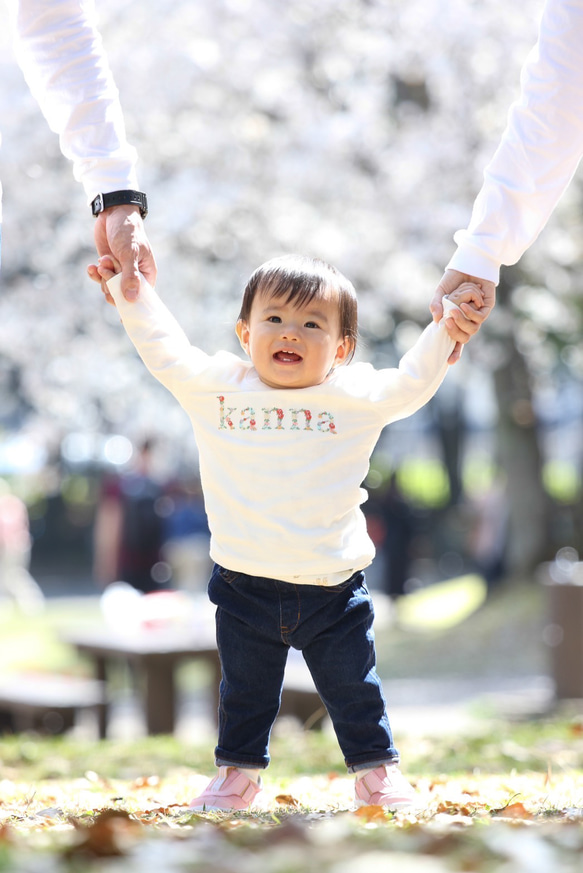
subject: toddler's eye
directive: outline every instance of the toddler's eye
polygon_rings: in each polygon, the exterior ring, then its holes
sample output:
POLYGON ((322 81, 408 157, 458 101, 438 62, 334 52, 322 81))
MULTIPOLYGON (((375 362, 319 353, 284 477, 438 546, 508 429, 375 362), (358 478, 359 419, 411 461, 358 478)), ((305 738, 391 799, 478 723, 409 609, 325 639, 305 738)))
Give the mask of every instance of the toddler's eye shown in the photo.
POLYGON ((267 321, 271 323, 281 323, 281 318, 278 316, 273 315, 268 317, 267 321))
POLYGON ((315 327, 317 330, 318 326, 317 323, 316 323, 312 321, 309 321, 305 323, 305 327, 314 329, 315 327))

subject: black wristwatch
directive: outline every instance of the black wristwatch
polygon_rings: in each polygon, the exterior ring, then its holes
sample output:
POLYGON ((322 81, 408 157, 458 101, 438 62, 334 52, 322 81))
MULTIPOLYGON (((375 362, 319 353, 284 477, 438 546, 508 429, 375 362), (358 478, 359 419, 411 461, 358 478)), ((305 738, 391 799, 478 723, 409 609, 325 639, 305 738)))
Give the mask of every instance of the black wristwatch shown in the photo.
POLYGON ((122 190, 106 193, 99 193, 94 199, 91 204, 92 214, 96 216, 106 209, 114 206, 123 205, 135 205, 139 206, 142 218, 145 219, 148 212, 148 206, 146 194, 138 191, 130 190, 122 190))

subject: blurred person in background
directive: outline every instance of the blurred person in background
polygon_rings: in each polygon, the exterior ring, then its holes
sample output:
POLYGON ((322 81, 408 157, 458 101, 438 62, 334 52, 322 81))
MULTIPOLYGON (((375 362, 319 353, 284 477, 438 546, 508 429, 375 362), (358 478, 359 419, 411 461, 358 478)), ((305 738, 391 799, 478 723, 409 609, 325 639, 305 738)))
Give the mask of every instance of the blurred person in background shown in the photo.
POLYGON ((44 596, 40 588, 29 572, 31 541, 28 513, 25 503, 11 491, 10 487, 4 480, 0 480, 0 597, 6 597, 15 603, 22 612, 29 615, 38 613, 44 606, 44 596))
POLYGON ((489 488, 472 499, 467 509, 470 525, 468 548, 470 557, 473 561, 478 572, 482 575, 491 590, 503 579, 506 567, 506 550, 508 539, 509 517, 509 507, 506 497, 505 480, 500 476, 491 483, 489 488))
POLYGON ((170 568, 162 559, 162 548, 165 537, 165 510, 164 489, 152 473, 152 440, 145 440, 140 446, 132 469, 120 475, 109 476, 105 478, 97 508, 94 530, 94 578, 103 589, 113 582, 124 582, 143 593, 151 593, 165 589, 170 578, 170 568))
MULTIPOLYGON (((139 191, 136 173, 136 152, 127 141, 119 96, 95 22, 95 8, 92 0, 8 0, 15 54, 32 94, 37 101, 51 129, 58 134, 63 155, 72 161, 74 176, 83 185, 91 211, 96 216, 94 236, 98 255, 114 255, 121 264, 123 293, 129 299, 136 298, 139 288, 139 271, 154 283, 156 276, 156 264, 142 223, 147 211, 147 196, 139 191)), ((17 135, 13 130, 6 135, 17 135)))
POLYGON ((177 589, 192 593, 206 592, 206 587, 212 568, 212 562, 210 556, 210 535, 201 486, 199 478, 190 476, 187 480, 177 479, 169 483, 166 492, 170 504, 165 514, 163 556, 171 570, 173 584, 177 589))
POLYGON ((411 551, 415 528, 414 513, 399 485, 397 473, 394 471, 391 475, 389 481, 379 496, 380 500, 380 507, 385 525, 385 535, 382 545, 385 562, 386 573, 384 590, 395 601, 406 593, 406 583, 410 577, 411 563, 411 551))
POLYGON ((415 532, 415 514, 399 485, 397 471, 394 470, 386 481, 369 493, 369 498, 363 507, 367 522, 367 528, 377 550, 377 555, 382 555, 381 570, 379 577, 380 589, 394 601, 406 593, 405 585, 411 574, 412 548, 415 532))
MULTIPOLYGON (((571 180, 583 155, 583 3, 579 0, 545 0, 537 41, 521 70, 521 90, 518 98, 511 106, 506 127, 494 156, 485 168, 483 185, 474 203, 471 219, 467 229, 458 231, 454 237, 457 247, 436 290, 430 306, 435 322, 442 317, 442 298, 467 280, 479 284, 485 296, 482 320, 488 317, 495 303, 495 292, 501 265, 514 265, 539 235, 571 180)), ((456 344, 450 363, 460 358, 461 346, 480 328, 477 322, 461 323, 459 319, 448 329, 456 344)))

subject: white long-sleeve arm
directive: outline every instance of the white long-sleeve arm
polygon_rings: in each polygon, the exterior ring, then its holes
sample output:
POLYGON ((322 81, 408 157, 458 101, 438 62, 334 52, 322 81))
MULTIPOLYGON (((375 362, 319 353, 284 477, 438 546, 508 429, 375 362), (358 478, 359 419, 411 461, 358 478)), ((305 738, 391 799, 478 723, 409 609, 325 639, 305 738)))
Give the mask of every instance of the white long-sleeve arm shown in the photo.
POLYGON ((16 56, 29 86, 52 130, 59 134, 62 153, 72 161, 75 178, 82 183, 89 203, 99 192, 138 188, 136 173, 136 152, 127 142, 119 96, 104 50, 101 37, 95 26, 94 0, 10 0, 16 56))
POLYGON ((127 301, 121 292, 121 273, 108 280, 108 288, 114 300, 125 330, 150 373, 174 395, 182 405, 188 405, 188 397, 193 378, 206 366, 209 357, 201 350, 192 346, 182 328, 155 291, 142 276, 139 297, 134 301, 127 301))
POLYGON ((443 297, 444 317, 438 324, 433 322, 428 325, 412 348, 402 357, 397 368, 376 371, 375 375, 371 375, 371 385, 377 380, 378 390, 379 412, 385 425, 412 415, 432 398, 441 384, 449 368, 448 360, 455 344, 448 334, 445 325, 445 320, 457 306, 447 297, 443 297))
POLYGON ((448 266, 463 273, 498 282, 500 266, 515 264, 542 230, 574 174, 583 152, 583 0, 547 0, 544 6, 537 43, 529 55, 522 71, 520 96, 510 109, 507 125, 495 154, 485 170, 483 186, 476 199, 468 228, 457 232, 454 238, 458 247, 448 266))

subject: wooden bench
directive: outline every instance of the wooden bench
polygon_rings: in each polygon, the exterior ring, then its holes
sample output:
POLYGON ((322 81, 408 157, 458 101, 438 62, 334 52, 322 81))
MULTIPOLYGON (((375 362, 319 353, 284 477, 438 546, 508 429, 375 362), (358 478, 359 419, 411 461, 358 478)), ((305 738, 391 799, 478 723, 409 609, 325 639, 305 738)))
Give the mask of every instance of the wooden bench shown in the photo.
POLYGON ((30 730, 53 735, 60 734, 73 727, 80 711, 90 709, 94 710, 98 717, 106 708, 104 683, 91 679, 49 674, 22 674, 0 680, 0 732, 9 732, 16 733, 30 730))
MULTIPOLYGON (((143 707, 148 734, 174 733, 178 711, 176 668, 186 660, 202 660, 210 666, 212 675, 213 715, 217 713, 220 676, 220 665, 214 637, 214 627, 209 624, 193 632, 165 630, 152 630, 121 634, 103 626, 63 632, 62 639, 92 661, 96 681, 109 682, 109 663, 116 661, 132 665, 139 680, 137 684, 143 707)), ((288 655, 280 715, 297 717, 306 728, 320 727, 327 714, 313 683, 310 673, 300 653, 293 650, 288 655)), ((102 708, 99 723, 99 734, 102 739, 107 735, 107 710, 102 708)))
MULTIPOLYGON (((149 735, 172 734, 175 729, 178 707, 176 680, 176 672, 179 665, 188 660, 201 660, 209 664, 213 676, 212 683, 215 713, 220 676, 220 666, 212 627, 186 631, 172 628, 142 629, 126 633, 101 625, 91 627, 62 632, 61 639, 92 661, 95 679, 109 686, 112 680, 111 664, 115 662, 126 664, 132 667, 136 688, 139 694, 149 735)), ((100 738, 106 738, 108 729, 106 709, 102 708, 98 726, 100 738)))

